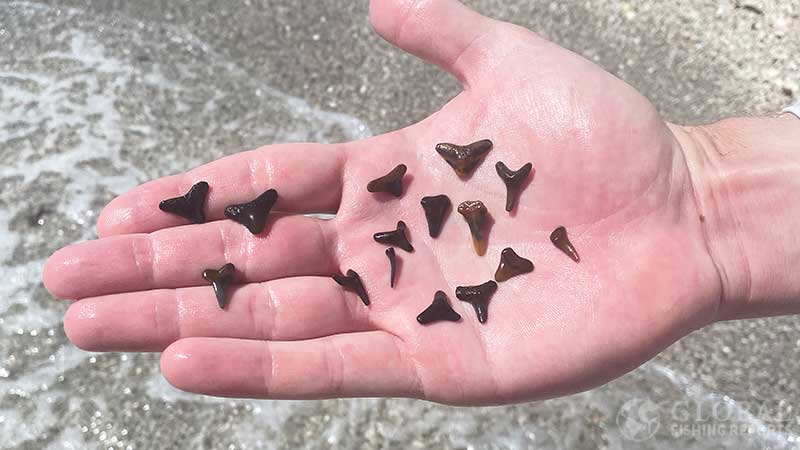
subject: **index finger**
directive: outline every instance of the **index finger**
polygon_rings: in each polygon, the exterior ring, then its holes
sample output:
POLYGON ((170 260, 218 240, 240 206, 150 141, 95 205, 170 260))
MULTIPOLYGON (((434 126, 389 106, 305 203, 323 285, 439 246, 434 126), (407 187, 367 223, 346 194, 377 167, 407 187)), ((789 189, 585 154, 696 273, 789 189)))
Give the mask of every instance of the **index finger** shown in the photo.
POLYGON ((206 221, 222 219, 225 206, 250 201, 268 189, 277 189, 278 199, 273 210, 295 213, 334 213, 338 209, 342 193, 342 177, 345 159, 344 144, 318 144, 305 143, 273 145, 228 156, 196 168, 184 174, 165 177, 145 183, 117 197, 106 206, 100 215, 97 226, 98 236, 103 237, 114 235, 136 233, 147 233, 161 229, 189 223, 186 219, 160 211, 159 204, 162 200, 183 195, 197 182, 206 181, 210 186, 205 205, 206 221))

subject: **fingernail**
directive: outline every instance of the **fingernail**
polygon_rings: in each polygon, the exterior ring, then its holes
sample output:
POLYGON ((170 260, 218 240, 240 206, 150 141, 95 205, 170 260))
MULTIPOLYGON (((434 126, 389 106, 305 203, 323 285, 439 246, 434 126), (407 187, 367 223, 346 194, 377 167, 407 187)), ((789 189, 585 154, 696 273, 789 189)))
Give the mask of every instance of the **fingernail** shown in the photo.
POLYGON ((550 238, 551 241, 556 247, 567 255, 576 262, 580 262, 580 257, 573 245, 568 238, 566 229, 562 226, 560 226, 551 233, 550 238))
POLYGON ((439 321, 451 321, 455 322, 460 320, 461 316, 456 312, 452 308, 445 293, 441 290, 436 292, 432 303, 417 316, 417 321, 421 324, 427 324, 439 321))
POLYGON ((490 280, 480 285, 474 286, 461 286, 457 287, 455 292, 457 299, 470 303, 473 307, 480 323, 485 323, 488 317, 488 304, 491 298, 497 289, 497 283, 490 280))
POLYGON ((229 285, 233 280, 235 273, 235 267, 232 263, 227 263, 218 270, 212 269, 207 269, 203 271, 202 275, 205 280, 211 283, 219 306, 223 310, 227 303, 226 293, 229 285))
POLYGON ((406 234, 407 227, 403 221, 398 221, 396 230, 375 233, 373 237, 376 242, 387 245, 398 247, 408 252, 412 252, 415 250, 408 240, 406 234))
POLYGON ((531 272, 534 270, 534 266, 531 261, 516 254, 512 248, 509 247, 502 250, 501 255, 500 262, 495 274, 495 280, 498 282, 503 282, 515 276, 531 272))
POLYGON ((403 164, 399 164, 387 174, 371 181, 367 185, 367 190, 372 193, 381 192, 386 192, 390 193, 396 197, 401 197, 403 190, 403 185, 402 180, 408 168, 403 164))
POLYGON ((253 234, 258 234, 262 232, 265 226, 267 215, 276 202, 278 195, 274 189, 269 189, 250 202, 239 204, 230 205, 225 208, 224 215, 228 218, 243 225, 253 234))
POLYGON ((347 271, 346 276, 340 275, 335 275, 332 277, 336 283, 343 287, 356 293, 363 303, 366 306, 370 305, 370 301, 360 278, 358 274, 353 270, 351 269, 347 271))
POLYGON ((436 150, 455 171, 460 177, 465 178, 471 175, 471 174, 480 163, 484 157, 492 148, 492 141, 485 139, 464 146, 448 143, 441 143, 436 145, 436 150))
POLYGON ((503 181, 506 187, 507 195, 505 210, 509 212, 513 210, 517 203, 523 185, 533 168, 532 163, 528 162, 516 171, 510 170, 503 162, 499 161, 496 164, 496 170, 498 174, 503 181))
POLYGON ((208 182, 200 181, 192 186, 185 195, 164 200, 160 202, 159 207, 162 211, 180 216, 196 224, 205 223, 204 208, 204 204, 209 188, 208 182))
POLYGON ((469 226, 472 237, 473 247, 479 256, 486 254, 487 244, 485 229, 488 223, 488 211, 485 206, 481 201, 465 201, 460 204, 457 211, 462 215, 469 226))

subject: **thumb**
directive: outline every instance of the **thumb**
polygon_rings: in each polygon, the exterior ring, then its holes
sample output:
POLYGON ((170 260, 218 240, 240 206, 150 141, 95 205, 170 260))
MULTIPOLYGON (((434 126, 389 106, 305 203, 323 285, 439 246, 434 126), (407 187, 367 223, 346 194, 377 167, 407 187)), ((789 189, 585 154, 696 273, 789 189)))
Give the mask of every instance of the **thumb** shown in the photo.
POLYGON ((452 74, 464 84, 470 84, 501 49, 497 48, 507 24, 483 16, 455 0, 370 0, 370 20, 376 31, 387 41, 403 50, 437 65, 452 74))

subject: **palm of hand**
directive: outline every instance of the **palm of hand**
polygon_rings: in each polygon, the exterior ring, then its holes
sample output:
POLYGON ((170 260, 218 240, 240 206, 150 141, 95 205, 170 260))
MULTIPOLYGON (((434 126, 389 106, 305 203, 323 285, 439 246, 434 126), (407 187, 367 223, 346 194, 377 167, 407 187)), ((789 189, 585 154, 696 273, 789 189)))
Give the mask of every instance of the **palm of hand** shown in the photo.
MULTIPOLYGON (((492 24, 495 32, 476 35, 447 62, 409 44, 405 45, 457 73, 467 88, 437 113, 408 128, 364 141, 336 146, 272 147, 206 166, 186 176, 155 181, 114 201, 101 217, 100 235, 119 235, 62 250, 49 262, 46 280, 51 291, 68 298, 88 298, 73 305, 65 320, 70 337, 82 346, 95 349, 160 350, 179 338, 165 353, 162 364, 166 377, 180 388, 212 394, 294 398, 345 395, 409 395, 458 404, 498 403, 557 395, 591 387, 630 370, 678 338, 711 319, 717 298, 712 263, 705 249, 685 163, 672 134, 648 102, 628 86, 587 61, 514 26, 492 24), (179 230, 164 228, 181 222, 152 210, 154 205, 203 178, 212 184, 208 210, 217 219, 224 204, 244 201, 251 192, 240 192, 243 178, 258 192, 272 186, 282 195, 277 207, 292 212, 318 212, 339 207, 336 219, 324 222, 298 216, 278 217, 265 235, 253 237, 237 224, 222 220, 179 230), (429 238, 419 198, 444 193, 455 203, 482 199, 494 219, 487 254, 479 258, 472 248, 466 223, 452 210, 438 239, 429 238), (470 306, 455 299, 454 286, 479 284, 492 278, 502 249, 508 246, 536 263, 536 271, 501 283, 489 306, 489 321, 479 324, 470 306), (495 146, 469 180, 460 179, 433 149, 437 142, 465 143, 489 137, 495 146), (234 260, 246 284, 233 293, 228 312, 216 310, 212 291, 197 281, 195 271, 234 260), (408 224, 415 253, 398 252, 401 264, 395 289, 389 287, 387 258, 372 238, 373 232, 393 229, 398 219, 408 224), (514 170, 530 160, 537 171, 512 215, 504 212, 505 188, 492 167, 498 159, 514 170), (85 262, 98 251, 117 256, 136 270, 109 270, 83 292, 73 285, 75 261, 85 262), (400 163, 408 165, 405 193, 400 199, 366 193, 366 183, 400 163), (420 326, 414 319, 431 301, 436 290, 444 290, 463 321, 420 326), (361 275, 373 303, 368 308, 323 276, 353 268, 361 275), (565 225, 583 260, 577 265, 550 244, 548 235, 557 225, 565 225), (176 288, 128 294, 143 285, 149 289, 176 288), (299 181, 294 171, 302 167, 309 175, 299 181), (163 229, 151 236, 131 234, 163 229)), ((379 31, 386 5, 373 6, 379 31)))

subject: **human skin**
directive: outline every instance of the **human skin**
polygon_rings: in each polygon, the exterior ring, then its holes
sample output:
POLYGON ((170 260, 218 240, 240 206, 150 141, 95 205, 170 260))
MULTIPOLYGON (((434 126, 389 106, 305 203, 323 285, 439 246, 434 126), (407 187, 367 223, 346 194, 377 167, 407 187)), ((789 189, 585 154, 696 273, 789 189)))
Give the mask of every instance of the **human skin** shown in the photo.
POLYGON ((56 252, 45 265, 44 282, 54 296, 74 300, 64 318, 66 334, 78 347, 95 351, 160 351, 163 376, 181 390, 219 396, 293 399, 362 396, 405 396, 458 405, 499 404, 554 397, 592 388, 632 370, 686 334, 719 320, 800 312, 800 279, 792 274, 800 264, 800 158, 800 121, 793 117, 730 119, 709 126, 683 127, 665 123, 650 102, 625 83, 590 62, 522 28, 483 17, 453 0, 372 0, 369 17, 378 33, 391 43, 448 71, 463 83, 463 91, 433 115, 407 128, 351 143, 273 145, 233 155, 182 174, 151 181, 113 200, 98 218, 98 240, 71 245, 56 252), (445 193, 455 202, 482 199, 494 219, 486 256, 475 255, 466 223, 452 211, 438 239, 429 238, 419 198, 445 193), (470 306, 454 298, 455 286, 479 284, 491 279, 505 246, 534 261, 536 271, 501 283, 490 304, 488 322, 480 324, 470 306), (253 237, 246 228, 222 217, 225 205, 247 201, 271 187, 280 195, 265 232, 253 237), (433 149, 439 141, 463 144, 490 137, 495 146, 470 179, 461 180, 433 149), (180 195, 201 179, 211 184, 206 210, 209 223, 194 225, 158 210, 160 200, 180 195), (395 289, 389 287, 385 249, 371 239, 374 232, 393 229, 399 219, 408 225, 415 253, 397 252, 401 261, 395 289), (530 160, 536 169, 513 214, 504 212, 505 188, 492 166, 499 159, 515 170, 530 160), (238 279, 225 311, 218 308, 212 290, 199 275, 206 268, 218 268, 228 261, 236 265, 238 279), (366 183, 401 163, 408 165, 405 194, 399 199, 366 192, 366 183), (463 320, 421 326, 414 320, 441 289, 463 320), (373 303, 367 307, 329 277, 351 269, 359 273, 373 303), (549 243, 549 233, 559 225, 566 226, 582 261, 574 262, 549 243), (326 221, 297 214, 333 212, 337 217, 326 221))

